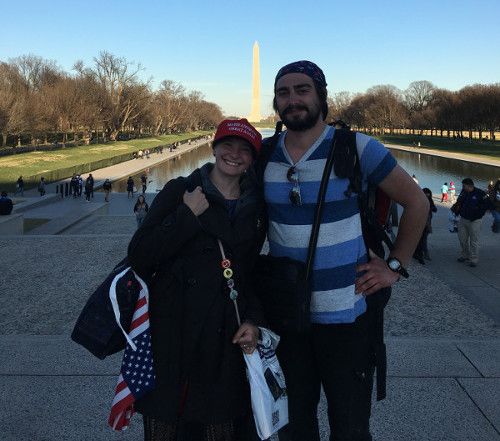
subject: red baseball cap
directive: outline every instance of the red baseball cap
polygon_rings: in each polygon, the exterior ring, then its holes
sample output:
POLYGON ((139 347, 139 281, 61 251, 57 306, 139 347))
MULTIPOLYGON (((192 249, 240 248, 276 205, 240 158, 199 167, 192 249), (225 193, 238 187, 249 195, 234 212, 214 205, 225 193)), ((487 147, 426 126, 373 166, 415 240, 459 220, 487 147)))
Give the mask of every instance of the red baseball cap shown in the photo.
POLYGON ((220 123, 214 137, 213 146, 215 146, 218 141, 225 137, 234 136, 242 138, 249 142, 252 146, 254 150, 254 160, 258 155, 261 147, 262 135, 249 123, 247 119, 241 119, 239 120, 225 120, 220 123))

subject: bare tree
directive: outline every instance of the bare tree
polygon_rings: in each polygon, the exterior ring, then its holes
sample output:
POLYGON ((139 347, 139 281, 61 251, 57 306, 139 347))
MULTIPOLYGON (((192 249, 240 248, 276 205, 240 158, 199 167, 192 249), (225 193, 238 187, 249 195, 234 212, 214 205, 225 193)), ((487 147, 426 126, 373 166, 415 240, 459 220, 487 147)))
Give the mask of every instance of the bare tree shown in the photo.
POLYGON ((329 96, 327 100, 329 112, 328 113, 329 117, 332 121, 339 119, 346 121, 348 120, 346 112, 350 105, 354 95, 347 91, 342 91, 329 96))
POLYGON ((436 88, 431 82, 427 81, 416 81, 411 83, 404 93, 405 103, 410 111, 414 111, 418 112, 423 110, 432 104, 434 96, 434 92, 436 88))
POLYGON ((402 92, 393 85, 379 85, 368 89, 366 94, 372 97, 372 102, 367 110, 367 117, 372 125, 380 130, 389 129, 392 134, 394 129, 404 127, 407 121, 408 116, 405 108, 402 103, 402 92))
POLYGON ((169 80, 166 80, 161 83, 160 88, 155 97, 153 103, 154 132, 155 134, 164 133, 170 133, 175 130, 184 117, 188 109, 184 104, 186 100, 185 91, 184 87, 180 84, 169 80))
POLYGON ((130 91, 136 86, 144 90, 148 87, 140 83, 137 77, 139 72, 142 70, 140 63, 132 69, 133 63, 127 62, 125 58, 119 58, 103 50, 94 60, 96 67, 94 72, 98 80, 107 92, 108 97, 108 101, 103 107, 104 120, 110 131, 110 139, 114 141, 119 133, 129 121, 134 112, 139 106, 133 99, 143 99, 142 94, 131 94, 130 91))

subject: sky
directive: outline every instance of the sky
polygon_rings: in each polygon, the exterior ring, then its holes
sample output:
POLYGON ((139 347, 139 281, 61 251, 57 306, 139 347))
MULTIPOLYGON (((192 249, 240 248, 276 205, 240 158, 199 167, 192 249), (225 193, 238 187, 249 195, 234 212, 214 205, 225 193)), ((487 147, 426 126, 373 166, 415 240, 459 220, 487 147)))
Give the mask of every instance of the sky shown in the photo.
POLYGON ((0 8, 1 17, 0 60, 6 62, 18 56, 32 54, 54 62, 64 71, 72 75, 74 62, 81 60, 87 68, 95 66, 94 59, 102 50, 142 66, 141 79, 150 81, 155 91, 163 80, 170 80, 182 84, 187 91, 200 91, 206 100, 218 104, 226 116, 248 117, 251 111, 253 47, 257 40, 260 51, 261 116, 273 114, 272 105, 274 78, 280 67, 293 61, 307 59, 319 65, 325 73, 330 95, 343 91, 363 93, 372 86, 391 84, 404 91, 412 81, 426 80, 438 87, 453 90, 477 83, 488 84, 500 82, 500 0, 422 0, 415 2, 404 0, 299 1, 295 0, 254 0, 250 2, 207 0, 119 0, 44 0, 5 0, 0 8))

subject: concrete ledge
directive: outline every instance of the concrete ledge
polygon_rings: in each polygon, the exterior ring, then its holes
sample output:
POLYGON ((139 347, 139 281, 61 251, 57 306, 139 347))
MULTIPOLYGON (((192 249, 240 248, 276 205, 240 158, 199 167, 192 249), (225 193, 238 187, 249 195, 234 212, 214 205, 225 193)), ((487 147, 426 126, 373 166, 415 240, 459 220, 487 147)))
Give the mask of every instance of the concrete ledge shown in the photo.
POLYGON ((9 215, 0 216, 0 235, 22 235, 24 228, 24 214, 11 214, 9 215))
POLYGON ((79 207, 74 211, 61 217, 54 219, 27 233, 29 235, 55 235, 63 232, 84 219, 92 215, 102 215, 108 213, 108 203, 91 203, 79 207))
POLYGON ((39 197, 12 198, 15 203, 17 198, 20 201, 14 204, 13 212, 17 213, 21 213, 27 210, 37 207, 45 205, 50 204, 61 199, 61 194, 47 194, 42 197, 38 196, 39 197))

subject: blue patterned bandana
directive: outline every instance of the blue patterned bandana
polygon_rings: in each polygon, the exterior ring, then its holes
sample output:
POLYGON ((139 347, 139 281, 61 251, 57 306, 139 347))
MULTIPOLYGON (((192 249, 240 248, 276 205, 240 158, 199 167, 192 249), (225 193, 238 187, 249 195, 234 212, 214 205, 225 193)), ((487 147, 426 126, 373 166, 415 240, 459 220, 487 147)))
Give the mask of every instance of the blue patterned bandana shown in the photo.
POLYGON ((278 72, 276 76, 274 85, 275 87, 278 80, 282 77, 287 74, 294 73, 301 73, 307 75, 322 86, 326 88, 327 85, 325 77, 323 72, 317 65, 309 61, 303 60, 301 61, 293 62, 281 68, 278 72))

